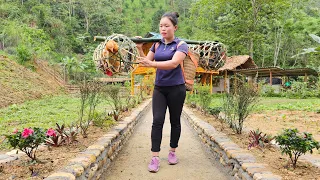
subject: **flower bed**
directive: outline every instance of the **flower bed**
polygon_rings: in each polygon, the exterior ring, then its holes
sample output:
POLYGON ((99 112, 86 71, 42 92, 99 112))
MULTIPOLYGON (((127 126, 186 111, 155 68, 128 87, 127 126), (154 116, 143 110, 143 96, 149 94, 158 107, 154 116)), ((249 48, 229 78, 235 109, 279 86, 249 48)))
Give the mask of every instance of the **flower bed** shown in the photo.
MULTIPOLYGON (((34 179, 42 179, 47 177, 47 179, 54 179, 59 177, 63 177, 71 179, 75 179, 82 178, 89 179, 94 177, 97 178, 105 169, 109 167, 111 163, 117 155, 118 152, 130 136, 141 115, 143 115, 145 107, 149 107, 150 101, 146 101, 132 112, 130 116, 126 117, 121 121, 118 121, 117 125, 107 132, 94 126, 90 126, 89 132, 96 132, 94 133, 90 133, 88 138, 79 139, 78 143, 74 143, 67 146, 55 147, 51 147, 50 150, 46 147, 39 150, 37 159, 40 159, 40 163, 31 164, 27 163, 27 160, 25 156, 20 156, 20 159, 15 161, 10 161, 2 165, 2 171, 0 171, 0 179, 26 179, 30 177, 34 179)), ((19 156, 11 154, 11 158, 19 156)), ((48 131, 49 135, 52 131, 48 131)), ((1 162, 1 155, 0 157, 0 164, 1 162)))

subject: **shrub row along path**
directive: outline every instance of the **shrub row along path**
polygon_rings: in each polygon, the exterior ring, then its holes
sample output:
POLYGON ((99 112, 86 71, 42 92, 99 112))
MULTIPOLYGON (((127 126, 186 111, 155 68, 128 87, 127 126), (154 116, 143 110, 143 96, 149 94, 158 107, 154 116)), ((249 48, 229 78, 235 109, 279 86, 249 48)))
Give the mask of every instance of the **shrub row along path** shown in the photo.
POLYGON ((151 140, 150 138, 152 122, 152 112, 150 109, 141 120, 127 143, 123 148, 116 159, 107 171, 101 176, 101 180, 109 179, 118 180, 129 180, 154 179, 152 180, 173 179, 179 180, 186 179, 209 179, 225 180, 233 178, 223 169, 222 166, 202 144, 194 131, 187 123, 185 119, 181 120, 182 131, 179 143, 179 147, 177 150, 177 155, 179 159, 179 163, 176 165, 168 165, 167 160, 170 138, 170 128, 169 113, 167 110, 163 132, 163 136, 160 155, 160 171, 157 173, 149 173, 147 167, 151 159, 151 155, 150 151, 151 147, 151 140))

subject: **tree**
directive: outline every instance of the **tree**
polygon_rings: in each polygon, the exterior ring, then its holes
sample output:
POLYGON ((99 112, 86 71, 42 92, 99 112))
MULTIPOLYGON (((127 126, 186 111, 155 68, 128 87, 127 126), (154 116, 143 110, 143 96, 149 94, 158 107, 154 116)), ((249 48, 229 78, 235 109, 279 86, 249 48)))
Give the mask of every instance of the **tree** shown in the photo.
POLYGON ((151 31, 156 32, 160 31, 159 30, 159 23, 162 16, 165 12, 165 10, 163 9, 158 9, 160 10, 156 11, 152 17, 153 21, 152 20, 151 31))

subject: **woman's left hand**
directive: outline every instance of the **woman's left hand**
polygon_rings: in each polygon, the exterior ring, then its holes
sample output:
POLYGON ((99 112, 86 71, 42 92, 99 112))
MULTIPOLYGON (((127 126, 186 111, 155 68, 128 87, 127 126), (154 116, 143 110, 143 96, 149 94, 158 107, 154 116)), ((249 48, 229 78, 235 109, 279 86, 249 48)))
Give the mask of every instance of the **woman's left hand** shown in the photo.
POLYGON ((138 60, 139 64, 144 67, 155 67, 155 62, 148 59, 144 57, 139 57, 138 60))

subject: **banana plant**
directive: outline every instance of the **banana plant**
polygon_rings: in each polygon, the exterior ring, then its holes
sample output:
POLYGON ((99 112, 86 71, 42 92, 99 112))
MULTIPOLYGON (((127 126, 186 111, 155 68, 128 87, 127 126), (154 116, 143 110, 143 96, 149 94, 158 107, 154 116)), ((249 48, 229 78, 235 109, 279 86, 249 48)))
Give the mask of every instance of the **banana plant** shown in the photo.
MULTIPOLYGON (((292 58, 305 54, 315 53, 320 52, 320 46, 311 48, 303 49, 303 52, 300 53, 293 56, 292 57, 292 58)), ((309 34, 309 36, 311 36, 313 40, 314 40, 320 44, 320 37, 316 35, 312 34, 309 34)))
POLYGON ((62 64, 64 67, 65 73, 69 75, 69 78, 72 74, 74 77, 76 73, 84 70, 88 67, 85 63, 82 62, 77 60, 76 58, 67 56, 63 58, 62 59, 62 64))

